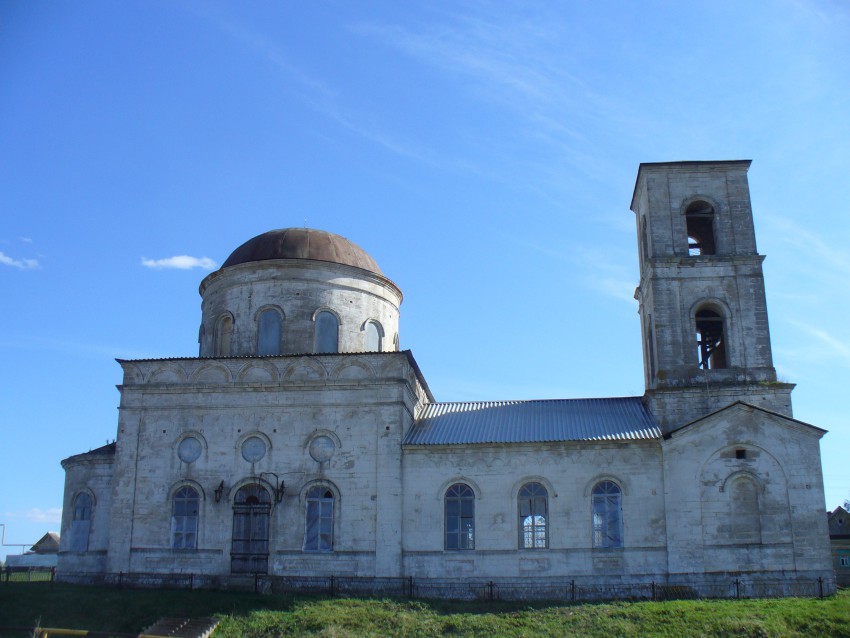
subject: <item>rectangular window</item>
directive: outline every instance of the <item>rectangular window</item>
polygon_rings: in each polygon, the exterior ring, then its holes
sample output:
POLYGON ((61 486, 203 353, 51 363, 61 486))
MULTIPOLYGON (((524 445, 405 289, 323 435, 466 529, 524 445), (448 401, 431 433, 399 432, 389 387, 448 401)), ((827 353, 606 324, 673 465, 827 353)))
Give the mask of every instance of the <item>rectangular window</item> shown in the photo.
POLYGON ((839 558, 839 567, 841 567, 845 568, 850 567, 850 555, 840 555, 839 558))

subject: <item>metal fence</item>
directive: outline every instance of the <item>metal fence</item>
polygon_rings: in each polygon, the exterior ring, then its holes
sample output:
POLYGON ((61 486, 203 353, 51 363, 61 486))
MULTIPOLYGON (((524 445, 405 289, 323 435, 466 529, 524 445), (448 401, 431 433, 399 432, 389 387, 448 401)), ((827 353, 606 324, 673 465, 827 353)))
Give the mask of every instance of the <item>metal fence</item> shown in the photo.
POLYGON ((55 579, 56 568, 36 567, 0 567, 0 582, 53 582, 55 579))
MULTIPOLYGON (((572 579, 525 578, 507 579, 484 579, 388 578, 341 576, 219 575, 165 573, 61 573, 58 580, 62 582, 92 585, 106 585, 130 588, 211 589, 252 591, 260 593, 290 595, 319 595, 353 597, 376 597, 497 601, 525 601, 544 600, 570 602, 613 600, 733 599, 740 598, 823 597, 835 593, 836 585, 834 579, 823 578, 767 580, 733 576, 700 582, 617 582, 603 583, 572 579)), ((25 578, 18 574, 4 582, 52 580, 56 577, 51 570, 42 575, 28 574, 25 578)))

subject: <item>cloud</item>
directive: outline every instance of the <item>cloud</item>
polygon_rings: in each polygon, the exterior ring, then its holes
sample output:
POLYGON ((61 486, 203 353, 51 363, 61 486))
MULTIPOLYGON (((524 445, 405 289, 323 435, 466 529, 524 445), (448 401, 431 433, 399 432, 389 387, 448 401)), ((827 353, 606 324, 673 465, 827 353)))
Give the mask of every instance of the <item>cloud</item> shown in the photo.
POLYGON ((39 267, 39 262, 35 259, 15 259, 6 255, 2 252, 0 252, 0 264, 2 264, 18 268, 22 270, 35 269, 39 267))
POLYGON ((206 270, 214 270, 217 266, 216 262, 207 257, 198 258, 186 255, 180 255, 156 260, 148 259, 143 257, 141 262, 143 266, 154 269, 175 269, 188 270, 194 268, 200 268, 206 270))
POLYGON ((23 520, 35 523, 53 523, 57 524, 61 522, 62 508, 57 507, 44 509, 38 508, 32 508, 26 511, 10 512, 4 512, 4 517, 11 520, 23 520))

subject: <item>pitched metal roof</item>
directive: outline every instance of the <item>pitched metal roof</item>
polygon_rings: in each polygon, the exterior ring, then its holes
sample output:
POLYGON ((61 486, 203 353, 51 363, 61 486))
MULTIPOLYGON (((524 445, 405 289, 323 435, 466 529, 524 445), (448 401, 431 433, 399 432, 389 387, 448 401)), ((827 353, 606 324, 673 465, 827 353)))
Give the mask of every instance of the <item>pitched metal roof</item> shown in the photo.
POLYGON ((651 440, 661 438, 661 431, 655 419, 640 397, 512 401, 440 403, 429 404, 406 436, 403 445, 442 445, 574 441, 651 440))

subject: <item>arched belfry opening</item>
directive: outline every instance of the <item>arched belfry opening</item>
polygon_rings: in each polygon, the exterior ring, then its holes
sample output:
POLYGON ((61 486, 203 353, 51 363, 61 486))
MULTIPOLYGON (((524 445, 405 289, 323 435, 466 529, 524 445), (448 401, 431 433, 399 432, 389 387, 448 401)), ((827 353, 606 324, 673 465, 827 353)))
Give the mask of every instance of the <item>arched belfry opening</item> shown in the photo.
POLYGON ((688 256, 703 256, 716 254, 714 230, 714 209, 712 205, 704 201, 700 200, 690 203, 685 212, 688 240, 688 256))
POLYGON ((711 308, 704 308, 696 312, 695 319, 699 367, 706 370, 727 368, 726 342, 723 316, 711 308))

